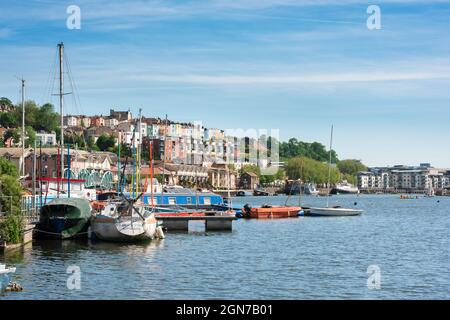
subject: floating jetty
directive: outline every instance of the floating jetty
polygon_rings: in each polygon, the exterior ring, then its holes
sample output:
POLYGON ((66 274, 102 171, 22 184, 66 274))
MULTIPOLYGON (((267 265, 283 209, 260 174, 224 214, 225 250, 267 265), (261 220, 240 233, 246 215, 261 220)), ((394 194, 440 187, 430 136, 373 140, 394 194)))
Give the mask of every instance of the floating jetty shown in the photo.
POLYGON ((206 231, 232 231, 232 222, 237 219, 235 215, 227 214, 206 215, 196 214, 172 214, 163 213, 159 214, 155 214, 158 221, 162 222, 163 226, 167 228, 167 231, 189 231, 189 221, 204 221, 206 231))

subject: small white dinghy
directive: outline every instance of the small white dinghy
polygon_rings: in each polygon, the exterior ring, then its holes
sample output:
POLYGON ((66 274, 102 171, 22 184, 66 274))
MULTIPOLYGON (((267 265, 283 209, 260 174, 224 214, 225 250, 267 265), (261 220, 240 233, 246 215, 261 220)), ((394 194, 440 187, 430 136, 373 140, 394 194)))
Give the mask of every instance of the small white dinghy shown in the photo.
POLYGON ((9 276, 9 274, 15 273, 16 269, 17 268, 12 267, 10 268, 6 268, 6 265, 2 264, 0 264, 0 292, 5 290, 8 285, 10 281, 9 276))
POLYGON ((107 204, 103 210, 92 218, 91 225, 91 229, 99 239, 106 241, 123 242, 133 242, 153 239, 160 236, 161 230, 157 230, 157 221, 153 213, 145 209, 144 206, 136 205, 133 200, 127 201, 112 201, 107 204))
POLYGON ((363 214, 363 210, 337 207, 313 207, 309 209, 309 215, 312 216, 355 216, 363 214))

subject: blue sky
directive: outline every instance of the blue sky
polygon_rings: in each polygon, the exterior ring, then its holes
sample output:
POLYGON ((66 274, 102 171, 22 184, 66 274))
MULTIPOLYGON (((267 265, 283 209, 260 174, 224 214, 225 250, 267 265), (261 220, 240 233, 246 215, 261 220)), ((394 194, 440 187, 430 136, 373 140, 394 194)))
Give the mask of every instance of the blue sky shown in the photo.
POLYGON ((58 102, 51 94, 51 77, 57 42, 64 41, 80 103, 67 96, 67 113, 107 114, 112 107, 137 111, 141 106, 146 116, 163 116, 167 113, 171 119, 183 121, 202 121, 207 127, 234 128, 279 129, 282 140, 292 137, 307 141, 319 141, 327 145, 331 123, 335 126, 334 146, 340 158, 357 158, 370 165, 416 164, 427 161, 439 167, 450 167, 450 18, 450 1, 417 0, 375 1, 300 0, 180 1, 83 1, 0 1, 0 94, 18 102, 20 96, 18 76, 27 79, 27 97, 41 103, 48 101, 58 102), (366 26, 367 8, 371 3, 381 7, 382 30, 368 30, 366 26), (66 29, 66 7, 77 4, 81 9, 81 30, 66 29))

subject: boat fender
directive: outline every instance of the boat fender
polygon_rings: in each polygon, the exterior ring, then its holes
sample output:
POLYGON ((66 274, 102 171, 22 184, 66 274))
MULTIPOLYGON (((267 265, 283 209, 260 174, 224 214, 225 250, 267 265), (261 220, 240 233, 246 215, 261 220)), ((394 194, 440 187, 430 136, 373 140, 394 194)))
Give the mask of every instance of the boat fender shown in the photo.
POLYGON ((298 213, 298 216, 304 216, 304 210, 300 210, 298 213))
POLYGON ((163 230, 161 226, 158 226, 156 229, 155 236, 156 234, 156 238, 160 239, 164 239, 165 237, 163 230))

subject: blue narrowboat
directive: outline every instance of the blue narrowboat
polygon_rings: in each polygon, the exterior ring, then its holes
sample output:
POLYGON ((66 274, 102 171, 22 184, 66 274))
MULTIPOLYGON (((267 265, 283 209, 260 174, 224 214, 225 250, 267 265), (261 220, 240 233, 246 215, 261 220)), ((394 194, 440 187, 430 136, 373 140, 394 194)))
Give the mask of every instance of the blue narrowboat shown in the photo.
MULTIPOLYGON (((153 196, 153 206, 160 208, 169 208, 180 207, 188 209, 209 210, 216 210, 227 209, 227 207, 222 196, 209 191, 198 191, 193 189, 176 187, 178 188, 165 188, 164 192, 154 193, 153 196)), ((147 192, 142 196, 142 202, 147 205, 152 205, 152 197, 151 193, 147 192)), ((126 196, 131 196, 131 193, 125 193, 126 196)))

